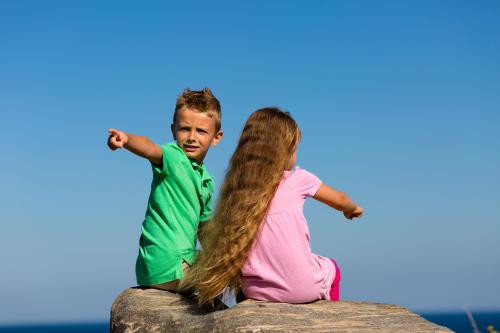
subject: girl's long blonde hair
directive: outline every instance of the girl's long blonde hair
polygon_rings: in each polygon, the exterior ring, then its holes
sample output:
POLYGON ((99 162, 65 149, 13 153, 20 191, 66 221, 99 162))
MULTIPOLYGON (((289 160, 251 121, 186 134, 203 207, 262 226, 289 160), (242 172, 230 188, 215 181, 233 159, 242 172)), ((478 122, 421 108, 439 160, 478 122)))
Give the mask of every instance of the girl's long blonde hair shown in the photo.
POLYGON ((227 286, 238 292, 242 289, 241 269, 256 237, 263 219, 300 138, 300 132, 296 123, 288 113, 276 108, 263 108, 252 113, 244 127, 237 147, 231 159, 212 220, 203 230, 201 242, 204 248, 182 282, 183 288, 192 288, 199 292, 199 304, 211 303, 227 286))

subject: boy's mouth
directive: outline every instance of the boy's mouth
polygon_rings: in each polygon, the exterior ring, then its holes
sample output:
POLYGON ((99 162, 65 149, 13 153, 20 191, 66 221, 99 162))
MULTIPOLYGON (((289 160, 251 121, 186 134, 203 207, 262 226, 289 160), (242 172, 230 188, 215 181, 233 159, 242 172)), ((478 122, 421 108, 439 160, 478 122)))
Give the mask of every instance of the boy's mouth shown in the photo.
POLYGON ((194 152, 200 147, 188 145, 184 145, 184 150, 187 152, 194 152))

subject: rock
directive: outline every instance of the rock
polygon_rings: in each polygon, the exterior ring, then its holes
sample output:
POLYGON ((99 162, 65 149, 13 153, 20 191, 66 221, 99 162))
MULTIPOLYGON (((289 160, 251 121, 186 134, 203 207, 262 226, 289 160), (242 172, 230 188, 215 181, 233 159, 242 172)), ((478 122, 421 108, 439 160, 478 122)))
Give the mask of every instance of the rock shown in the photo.
POLYGON ((152 289, 130 288, 121 293, 116 299, 111 310, 111 333, 132 332, 241 332, 385 332, 453 332, 448 329, 432 323, 404 308, 395 305, 346 301, 334 302, 322 301, 298 305, 282 303, 270 303, 247 300, 229 309, 216 311, 197 308, 195 300, 184 297, 178 294, 152 289))

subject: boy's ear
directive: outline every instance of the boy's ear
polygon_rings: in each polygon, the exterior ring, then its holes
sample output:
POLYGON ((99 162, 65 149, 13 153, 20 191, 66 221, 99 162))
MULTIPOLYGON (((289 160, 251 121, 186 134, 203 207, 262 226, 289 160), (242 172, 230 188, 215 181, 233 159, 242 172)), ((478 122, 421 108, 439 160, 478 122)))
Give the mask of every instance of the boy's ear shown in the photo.
POLYGON ((215 134, 213 139, 212 140, 212 144, 211 144, 212 146, 216 146, 221 139, 223 135, 223 133, 224 132, 220 131, 215 134))
POLYGON ((176 140, 175 125, 173 122, 171 125, 171 130, 173 137, 174 140, 176 140))

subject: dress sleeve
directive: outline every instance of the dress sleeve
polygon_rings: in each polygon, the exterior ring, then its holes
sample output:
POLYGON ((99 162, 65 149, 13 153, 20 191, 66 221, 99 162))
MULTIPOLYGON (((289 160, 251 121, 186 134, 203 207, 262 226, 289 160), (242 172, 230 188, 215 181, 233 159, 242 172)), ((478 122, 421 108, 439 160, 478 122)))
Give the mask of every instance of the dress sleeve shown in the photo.
POLYGON ((297 167, 294 172, 295 174, 297 187, 300 194, 305 197, 310 197, 315 195, 320 186, 322 182, 317 176, 306 170, 297 167))
POLYGON ((160 176, 164 177, 172 174, 175 169, 174 167, 175 161, 178 161, 180 157, 179 154, 182 153, 170 145, 168 144, 163 144, 159 146, 162 150, 162 158, 163 164, 162 168, 152 164, 153 173, 160 176))

